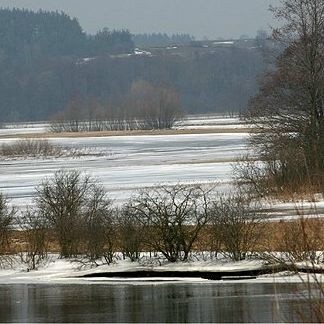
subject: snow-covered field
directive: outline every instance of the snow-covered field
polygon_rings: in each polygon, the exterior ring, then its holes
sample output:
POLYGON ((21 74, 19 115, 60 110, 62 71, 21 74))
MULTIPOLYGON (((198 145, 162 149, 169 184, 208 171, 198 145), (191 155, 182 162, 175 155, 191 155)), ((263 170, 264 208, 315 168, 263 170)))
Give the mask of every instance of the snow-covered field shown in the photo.
POLYGON ((46 123, 31 123, 27 124, 23 123, 18 123, 20 124, 10 124, 4 125, 4 127, 0 129, 0 136, 17 135, 37 134, 46 132, 50 124, 46 123))
MULTIPOLYGON (((227 134, 169 135, 143 136, 124 136, 73 138, 54 138, 49 141, 70 149, 77 149, 86 152, 84 156, 73 158, 65 158, 0 160, 0 191, 4 192, 11 200, 14 205, 23 206, 30 203, 34 195, 34 188, 45 177, 51 176, 55 171, 64 168, 77 169, 85 172, 99 179, 107 189, 111 197, 119 201, 125 201, 136 189, 161 184, 192 183, 219 182, 221 191, 227 189, 231 180, 231 163, 238 157, 246 152, 247 133, 231 133, 227 134)), ((8 139, 0 139, 0 144, 13 142, 17 139, 12 138, 8 139)))
MULTIPOLYGON (((216 133, 200 134, 116 136, 97 137, 50 138, 50 142, 62 146, 68 150, 77 150, 82 156, 39 159, 0 159, 0 191, 6 194, 10 199, 12 204, 23 208, 32 203, 35 192, 35 188, 44 178, 52 175, 56 171, 63 168, 76 169, 83 171, 96 178, 105 186, 110 196, 117 204, 125 202, 136 190, 161 184, 173 185, 177 183, 217 183, 217 190, 226 192, 231 189, 232 177, 232 166, 237 158, 247 153, 247 145, 248 134, 243 128, 240 133, 239 129, 244 126, 238 118, 226 118, 212 115, 208 116, 190 116, 177 128, 213 128, 218 130, 216 133), (232 133, 220 133, 218 128, 226 129, 231 128, 236 130, 232 133)), ((15 142, 20 135, 41 132, 46 130, 48 124, 29 124, 25 125, 12 125, 6 129, 0 129, 0 144, 15 142), (2 136, 6 130, 11 137, 2 136)), ((293 203, 277 203, 269 207, 269 219, 277 220, 281 218, 291 219, 299 217, 296 211, 297 206, 293 203)), ((324 215, 324 200, 322 196, 316 203, 317 212, 324 215)), ((313 203, 306 202, 302 205, 306 210, 306 216, 314 217, 314 213, 308 212, 314 207, 313 203)))
POLYGON ((181 121, 176 126, 177 129, 234 129, 238 129, 247 128, 251 126, 245 123, 237 117, 226 117, 228 118, 212 115, 209 116, 203 115, 201 116, 189 116, 181 121))

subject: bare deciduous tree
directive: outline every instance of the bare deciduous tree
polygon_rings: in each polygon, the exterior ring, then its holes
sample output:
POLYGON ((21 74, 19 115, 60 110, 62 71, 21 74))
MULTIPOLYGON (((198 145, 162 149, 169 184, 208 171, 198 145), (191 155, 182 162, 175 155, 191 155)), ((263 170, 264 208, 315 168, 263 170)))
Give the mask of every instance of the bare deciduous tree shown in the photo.
MULTIPOLYGON (((36 205, 38 210, 47 221, 49 225, 56 233, 61 252, 61 257, 69 257, 77 255, 80 251, 80 246, 84 239, 84 230, 86 216, 89 222, 88 226, 93 226, 101 217, 103 209, 107 207, 108 202, 104 201, 104 192, 102 188, 91 181, 90 177, 74 170, 70 171, 61 170, 56 172, 52 178, 45 179, 37 188, 36 205)), ((91 231, 86 234, 95 237, 89 234, 91 231)))
POLYGON ((44 218, 48 221, 50 226, 55 230, 60 247, 62 257, 70 257, 76 255, 79 250, 79 245, 81 240, 83 212, 88 199, 88 193, 91 187, 90 178, 87 176, 83 176, 77 171, 64 171, 62 170, 55 173, 53 177, 44 180, 41 185, 36 188, 37 193, 36 200, 37 209, 42 213, 44 218))
POLYGON ((42 216, 37 210, 28 210, 24 212, 18 220, 19 224, 25 239, 26 244, 21 254, 22 256, 22 260, 27 264, 29 269, 33 270, 37 269, 38 265, 47 258, 48 248, 48 229, 46 221, 42 216))
POLYGON ((98 258, 104 257, 109 264, 112 260, 116 239, 114 234, 115 228, 113 220, 112 202, 108 199, 106 191, 98 182, 86 175, 82 175, 79 171, 71 170, 61 170, 56 172, 52 178, 45 179, 37 188, 36 205, 40 214, 46 221, 49 227, 54 230, 60 247, 60 252, 62 257, 69 257, 76 256, 80 253, 84 252, 90 259, 92 263, 98 258))
POLYGON ((192 250, 194 244, 201 230, 208 220, 208 193, 199 186, 190 186, 178 185, 171 188, 164 186, 154 189, 142 191, 139 196, 134 198, 130 204, 130 208, 137 218, 144 225, 145 238, 147 243, 154 251, 161 252, 169 262, 175 262, 179 260, 184 261, 188 259, 189 254, 192 250))
POLYGON ((50 126, 50 130, 54 132, 79 132, 83 130, 83 126, 85 119, 84 107, 79 98, 73 98, 68 104, 65 110, 60 112, 53 116, 52 121, 50 126))
POLYGON ((175 89, 164 85, 153 85, 144 81, 137 81, 132 84, 131 91, 131 100, 133 104, 132 106, 136 113, 136 117, 141 124, 140 128, 147 129, 169 129, 173 127, 176 121, 180 119, 182 115, 181 105, 179 96, 175 89))
POLYGON ((8 238, 9 236, 9 231, 11 228, 13 224, 14 218, 16 211, 14 208, 10 208, 8 204, 8 200, 1 192, 0 195, 0 251, 3 252, 8 248, 9 242, 8 238))
POLYGON ((255 208, 250 206, 250 202, 242 195, 238 195, 222 197, 214 203, 210 210, 211 216, 211 222, 214 234, 219 241, 225 254, 229 256, 232 260, 237 261, 244 260, 248 253, 253 253, 255 250, 262 234, 261 227, 261 219, 260 215, 255 208))
POLYGON ((286 47, 283 53, 277 58, 276 70, 266 75, 259 94, 251 102, 248 114, 250 121, 257 125, 257 131, 251 138, 252 143, 265 163, 267 168, 266 176, 271 178, 275 190, 279 192, 286 189, 293 191, 302 191, 306 185, 316 190, 323 190, 324 176, 324 2, 320 0, 281 0, 281 7, 272 9, 275 15, 282 23, 282 27, 275 29, 273 34, 275 39, 286 47))
POLYGON ((84 212, 83 218, 84 224, 84 235, 83 239, 86 243, 85 250, 86 255, 87 255, 92 263, 101 258, 104 257, 108 264, 112 262, 114 251, 116 244, 116 223, 114 217, 114 212, 112 208, 112 201, 107 196, 105 189, 101 185, 96 185, 91 188, 84 212))
POLYGON ((130 205, 125 205, 119 213, 118 220, 118 225, 120 236, 120 242, 123 254, 127 257, 133 262, 139 259, 141 250, 144 241, 143 234, 144 226, 143 228, 142 222, 139 221, 130 205))
POLYGON ((9 206, 9 203, 7 198, 1 193, 0 194, 0 267, 5 264, 8 263, 8 258, 4 256, 8 251, 10 243, 9 238, 9 234, 14 222, 14 218, 16 213, 16 210, 12 207, 9 206))

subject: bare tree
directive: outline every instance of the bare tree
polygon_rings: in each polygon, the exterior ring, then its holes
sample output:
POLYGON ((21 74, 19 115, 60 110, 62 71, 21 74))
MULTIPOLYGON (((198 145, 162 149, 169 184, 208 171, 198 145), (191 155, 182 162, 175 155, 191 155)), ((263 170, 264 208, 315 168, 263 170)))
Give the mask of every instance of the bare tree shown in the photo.
POLYGON ((93 262, 104 257, 108 264, 112 262, 114 254, 114 249, 116 245, 116 223, 112 206, 112 201, 107 196, 105 189, 101 185, 91 186, 91 190, 89 193, 89 198, 87 201, 84 213, 84 235, 83 239, 86 243, 85 248, 85 252, 91 262, 93 262))
POLYGON ((288 189, 294 191, 303 190, 305 186, 309 186, 316 190, 322 190, 324 181, 324 2, 320 0, 281 0, 281 7, 273 9, 274 14, 281 22, 282 27, 275 29, 273 35, 275 39, 286 47, 282 54, 277 59, 275 71, 268 73, 265 77, 259 93, 251 102, 249 109, 249 118, 257 127, 257 131, 252 137, 251 141, 268 168, 265 176, 270 177, 277 191, 288 189))
POLYGON ((171 188, 164 186, 154 189, 143 191, 131 201, 130 208, 137 219, 144 225, 145 241, 154 251, 161 252, 166 259, 171 262, 175 262, 179 260, 183 261, 187 260, 190 252, 191 252, 200 232, 208 220, 208 193, 199 186, 190 186, 178 185, 171 188))
POLYGON ((145 81, 137 81, 132 84, 131 91, 131 100, 136 112, 135 117, 140 121, 139 127, 143 129, 169 129, 173 127, 176 121, 182 118, 182 110, 179 96, 176 90, 166 85, 153 85, 145 81))
POLYGON ((82 231, 84 210, 87 206, 89 195, 92 185, 88 176, 83 176, 77 171, 66 171, 62 170, 56 172, 52 178, 45 179, 36 189, 37 193, 36 199, 36 204, 39 211, 48 222, 51 228, 55 230, 61 252, 61 257, 71 257, 79 253, 79 247, 82 237, 82 231))
POLYGON ((132 209, 130 205, 125 205, 119 213, 118 216, 118 225, 120 237, 120 242, 123 254, 127 257, 133 262, 140 258, 140 254, 142 250, 144 241, 143 234, 144 227, 143 225, 136 216, 135 209, 132 209))
POLYGON ((9 244, 9 232, 13 224, 16 211, 12 206, 10 209, 8 200, 1 192, 0 194, 0 252, 4 253, 7 249, 9 244))
POLYGON ((230 257, 234 261, 244 260, 248 253, 253 253, 255 250, 262 234, 261 217, 256 208, 251 206, 250 203, 243 195, 236 194, 238 195, 220 197, 218 201, 214 202, 210 209, 211 217, 211 222, 215 238, 219 240, 224 253, 230 257))
POLYGON ((79 132, 83 130, 85 118, 85 114, 84 107, 79 98, 73 98, 68 104, 65 110, 58 113, 52 117, 52 121, 49 129, 53 132, 79 132))
POLYGON ((10 263, 10 261, 6 255, 9 251, 10 242, 9 235, 13 225, 16 212, 14 208, 9 206, 9 203, 7 198, 1 193, 0 194, 0 267, 6 265, 4 264, 10 263))
POLYGON ((48 244, 49 246, 48 237, 49 233, 48 228, 46 221, 42 216, 37 210, 27 210, 18 218, 18 222, 23 235, 25 239, 26 244, 21 254, 23 260, 28 266, 29 270, 35 270, 42 261, 46 260, 48 251, 48 244))
POLYGON ((84 252, 92 263, 99 258, 104 257, 109 264, 112 260, 116 239, 114 235, 115 228, 113 218, 112 201, 108 199, 106 191, 100 183, 96 180, 75 170, 61 170, 56 172, 52 178, 45 179, 37 188, 36 205, 40 214, 47 223, 49 227, 54 230, 60 249, 61 257, 72 257, 84 252))

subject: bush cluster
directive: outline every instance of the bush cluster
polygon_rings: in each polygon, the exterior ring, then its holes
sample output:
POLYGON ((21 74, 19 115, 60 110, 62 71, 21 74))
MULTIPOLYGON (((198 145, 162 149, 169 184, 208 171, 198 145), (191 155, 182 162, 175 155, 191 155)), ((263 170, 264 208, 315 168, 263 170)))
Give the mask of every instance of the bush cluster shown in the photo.
POLYGON ((254 242, 260 233, 260 228, 256 232, 255 225, 260 223, 260 219, 250 207, 249 202, 235 197, 221 199, 210 189, 205 189, 197 185, 188 186, 178 185, 171 187, 163 186, 141 191, 122 206, 117 208, 109 198, 103 186, 96 180, 75 170, 69 171, 62 170, 55 173, 53 177, 47 178, 37 187, 34 206, 18 217, 14 217, 14 212, 9 209, 7 200, 2 196, 0 228, 0 242, 6 243, 7 252, 10 243, 7 238, 14 225, 18 224, 23 231, 26 244, 22 247, 31 259, 31 268, 36 268, 40 260, 45 257, 49 246, 56 246, 62 258, 84 257, 95 264, 97 260, 105 260, 109 265, 113 260, 116 252, 120 251, 133 261, 138 260, 143 251, 162 254, 168 262, 187 261, 193 250, 197 250, 199 241, 204 240, 213 253, 223 252, 234 260, 241 260, 254 250, 254 242), (214 245, 215 237, 221 244, 214 245))
POLYGON ((24 139, 13 142, 6 144, 2 144, 0 148, 0 156, 7 157, 37 157, 41 156, 45 157, 52 156, 58 156, 62 155, 63 151, 61 147, 54 145, 45 139, 24 139))
MULTIPOLYGON (((11 245, 8 236, 14 225, 19 225, 25 242, 21 248, 30 267, 34 269, 47 255, 49 249, 58 251, 62 258, 81 258, 94 264, 102 260, 108 264, 112 263, 117 252, 122 252, 123 256, 133 261, 139 260, 144 252, 162 255, 164 259, 170 262, 187 261, 192 255, 193 251, 209 251, 211 256, 220 254, 234 261, 244 260, 255 253, 260 252, 261 244, 264 240, 265 229, 261 209, 243 194, 227 196, 218 194, 212 189, 194 185, 189 186, 179 185, 170 187, 166 186, 142 190, 122 206, 117 208, 109 198, 103 186, 96 180, 75 170, 69 171, 61 170, 43 181, 36 189, 35 205, 16 218, 14 209, 10 209, 7 201, 4 196, 0 195, 0 251, 3 256, 11 245)), ((305 249, 298 245, 298 232, 301 239, 320 226, 311 226, 306 220, 298 226, 285 226, 286 230, 281 241, 286 243, 279 248, 291 257, 295 256, 299 261, 301 256, 312 261, 317 257, 315 251, 324 244, 313 232, 305 249)), ((264 254, 265 258, 273 257, 270 252, 264 254)))

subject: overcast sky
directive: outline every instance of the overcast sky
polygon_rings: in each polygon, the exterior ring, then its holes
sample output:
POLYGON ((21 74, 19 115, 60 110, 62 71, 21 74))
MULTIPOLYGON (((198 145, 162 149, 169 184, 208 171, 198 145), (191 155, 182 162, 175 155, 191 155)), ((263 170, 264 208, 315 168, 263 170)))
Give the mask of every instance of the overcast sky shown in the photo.
POLYGON ((115 29, 127 28, 133 33, 155 32, 178 33, 189 33, 200 39, 205 36, 212 39, 217 37, 232 38, 237 38, 244 34, 254 36, 259 28, 266 29, 275 23, 268 9, 270 4, 277 5, 280 0, 0 0, 0 7, 15 7, 32 9, 61 10, 78 19, 82 27, 86 32, 93 33, 104 27, 115 29))

